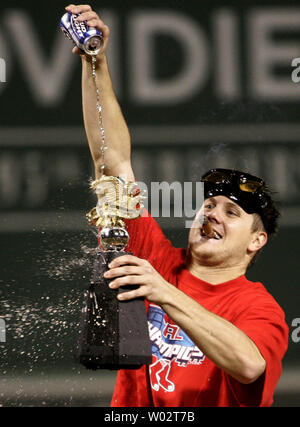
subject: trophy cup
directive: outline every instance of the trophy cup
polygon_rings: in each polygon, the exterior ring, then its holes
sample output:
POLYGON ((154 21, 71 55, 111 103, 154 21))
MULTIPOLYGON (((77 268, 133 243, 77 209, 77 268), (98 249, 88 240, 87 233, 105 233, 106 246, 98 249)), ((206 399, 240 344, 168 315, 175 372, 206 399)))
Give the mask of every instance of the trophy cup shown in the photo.
POLYGON ((117 299, 117 293, 135 288, 131 286, 124 286, 118 290, 112 290, 108 287, 109 281, 103 277, 110 262, 116 257, 128 254, 125 250, 129 240, 129 236, 124 220, 133 220, 141 215, 143 207, 141 202, 144 197, 140 192, 135 182, 127 182, 119 177, 105 175, 104 154, 107 148, 102 118, 102 110, 99 91, 96 80, 96 57, 102 46, 101 33, 76 20, 77 16, 69 13, 63 16, 60 24, 63 32, 69 38, 81 49, 91 56, 92 73, 96 96, 96 105, 101 142, 100 148, 102 163, 100 169, 102 176, 91 183, 91 187, 98 196, 97 206, 86 215, 90 224, 100 230, 98 234, 101 246, 97 252, 94 264, 93 274, 89 287, 85 293, 80 325, 77 353, 78 360, 88 369, 136 369, 143 365, 152 363, 152 356, 144 298, 139 298, 122 302, 117 299))

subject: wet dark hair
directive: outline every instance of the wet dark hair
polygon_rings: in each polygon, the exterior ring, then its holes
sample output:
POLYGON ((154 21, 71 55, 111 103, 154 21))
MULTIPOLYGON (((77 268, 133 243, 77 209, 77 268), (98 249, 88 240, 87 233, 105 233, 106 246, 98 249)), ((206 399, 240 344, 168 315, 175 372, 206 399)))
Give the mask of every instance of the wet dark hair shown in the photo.
POLYGON ((264 192, 264 196, 267 201, 267 203, 265 207, 259 212, 257 212, 260 216, 261 218, 267 234, 271 236, 276 234, 278 230, 279 226, 278 222, 281 215, 272 196, 273 194, 269 188, 265 187, 264 192))

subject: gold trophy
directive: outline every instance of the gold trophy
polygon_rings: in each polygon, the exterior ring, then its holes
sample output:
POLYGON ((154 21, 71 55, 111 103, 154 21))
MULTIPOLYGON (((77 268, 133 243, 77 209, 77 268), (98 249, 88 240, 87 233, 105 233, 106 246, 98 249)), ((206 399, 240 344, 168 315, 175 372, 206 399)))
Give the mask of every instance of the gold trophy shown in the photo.
POLYGON ((117 294, 133 288, 132 286, 126 286, 116 292, 108 288, 108 281, 103 277, 108 264, 116 257, 128 254, 125 250, 129 240, 129 235, 125 225, 124 219, 134 219, 140 216, 143 206, 141 202, 142 196, 135 182, 126 182, 119 177, 102 175, 102 177, 92 182, 91 187, 98 196, 98 205, 87 214, 87 218, 90 224, 100 228, 99 239, 102 248, 97 251, 94 267, 93 277, 86 295, 81 321, 79 345, 79 361, 89 369, 123 369, 138 368, 144 364, 152 364, 152 356, 144 300, 141 298, 124 302, 118 301, 117 294))
POLYGON ((133 220, 141 215, 143 208, 142 199, 145 198, 140 192, 136 183, 124 181, 121 177, 107 176, 103 173, 105 169, 104 154, 108 147, 105 142, 105 132, 102 120, 102 108, 96 80, 96 57, 102 45, 98 43, 96 50, 86 50, 80 37, 83 33, 89 39, 91 33, 94 37, 93 29, 87 27, 85 23, 81 23, 79 32, 76 16, 69 13, 62 18, 61 25, 63 32, 80 48, 85 50, 91 57, 92 73, 96 96, 96 105, 101 142, 100 150, 102 161, 100 178, 91 183, 91 187, 98 197, 97 205, 86 215, 90 225, 98 227, 101 247, 97 251, 93 272, 93 276, 85 295, 81 318, 77 351, 77 356, 80 362, 89 369, 104 369, 139 368, 142 364, 152 364, 152 355, 144 300, 142 298, 121 302, 117 298, 117 293, 135 288, 131 286, 126 286, 118 290, 111 290, 108 286, 109 281, 104 278, 104 273, 108 268, 108 264, 116 257, 128 254, 125 250, 129 240, 129 236, 124 220, 133 220))
POLYGON ((96 180, 91 183, 91 187, 98 196, 98 201, 97 206, 86 215, 90 225, 94 225, 101 228, 100 239, 101 244, 104 250, 116 250, 114 251, 124 250, 128 243, 129 239, 129 235, 125 226, 124 219, 134 219, 140 216, 144 206, 141 204, 141 199, 145 197, 141 195, 136 182, 126 182, 119 177, 102 175, 100 179, 96 180))

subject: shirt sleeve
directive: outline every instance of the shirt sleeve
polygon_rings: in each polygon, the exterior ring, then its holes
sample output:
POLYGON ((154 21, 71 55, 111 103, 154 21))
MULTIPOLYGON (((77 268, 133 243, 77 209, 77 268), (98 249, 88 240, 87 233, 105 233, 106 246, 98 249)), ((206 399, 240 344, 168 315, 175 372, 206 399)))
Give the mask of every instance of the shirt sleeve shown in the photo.
POLYGON ((256 345, 263 357, 266 363, 266 368, 264 374, 254 382, 248 385, 242 384, 228 375, 227 379, 232 390, 241 406, 271 406, 273 402, 273 395, 282 371, 282 360, 287 349, 288 343, 288 327, 285 321, 285 316, 283 311, 273 298, 268 293, 268 297, 256 298, 246 312, 246 316, 241 316, 234 324, 246 334, 256 345))
POLYGON ((141 217, 133 220, 126 220, 126 225, 130 238, 129 243, 125 250, 132 253, 136 256, 148 260, 156 270, 162 274, 162 270, 166 271, 182 261, 185 249, 175 248, 167 238, 158 224, 145 208, 141 217))

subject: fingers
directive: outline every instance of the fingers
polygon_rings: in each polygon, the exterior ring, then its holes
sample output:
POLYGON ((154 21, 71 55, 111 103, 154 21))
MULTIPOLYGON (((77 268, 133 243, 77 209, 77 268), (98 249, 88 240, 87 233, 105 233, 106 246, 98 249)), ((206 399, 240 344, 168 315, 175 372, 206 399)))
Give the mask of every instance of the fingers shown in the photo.
POLYGON ((109 267, 110 268, 114 268, 127 264, 134 265, 139 266, 137 265, 142 265, 147 264, 147 261, 139 258, 132 255, 124 255, 114 259, 114 260, 110 262, 109 267))
MULTIPOLYGON (((121 286, 132 285, 140 285, 141 283, 141 276, 129 275, 131 276, 126 276, 120 277, 116 279, 109 283, 110 290, 111 289, 117 290, 118 289, 123 287, 121 286)), ((130 291, 127 290, 119 293, 116 297, 120 300, 128 300, 140 297, 144 297, 144 289, 140 286, 136 289, 134 289, 130 291)))
MULTIPOLYGON (((96 12, 92 11, 88 11, 90 12, 81 13, 77 19, 78 22, 81 22, 86 21, 89 26, 91 21, 100 21, 100 20, 96 12)), ((101 22, 103 25, 105 24, 101 21, 101 22)))
POLYGON ((139 288, 134 290, 120 293, 117 296, 118 300, 123 301, 125 301, 137 298, 144 297, 144 293, 142 292, 142 288, 139 288))
POLYGON ((92 10, 91 6, 87 5, 75 5, 71 4, 65 8, 68 12, 70 12, 74 14, 79 14, 77 21, 81 22, 86 21, 86 24, 90 27, 98 28, 102 33, 105 39, 109 36, 109 29, 102 20, 101 20, 96 12, 92 10))
POLYGON ((127 266, 120 267, 116 267, 109 270, 104 273, 104 277, 108 279, 109 278, 113 278, 127 275, 138 274, 140 273, 139 268, 140 267, 135 266, 131 266, 125 265, 127 266))
POLYGON ((140 284, 141 278, 140 280, 140 276, 136 276, 132 275, 130 276, 126 276, 120 277, 116 279, 109 283, 109 287, 112 289, 117 289, 123 286, 130 285, 136 285, 140 284))
POLYGON ((85 21, 88 26, 91 27, 98 28, 102 33, 104 37, 108 37, 109 33, 109 29, 99 17, 95 12, 91 11, 92 12, 82 13, 77 19, 78 22, 83 22, 85 21))
POLYGON ((90 5, 77 5, 71 4, 66 7, 65 6, 65 10, 74 14, 80 14, 86 12, 92 11, 92 9, 90 5))
POLYGON ((109 265, 110 270, 106 271, 103 276, 107 279, 113 279, 109 284, 110 289, 117 289, 127 285, 139 285, 139 287, 130 291, 126 291, 118 294, 117 297, 120 300, 128 300, 140 297, 145 297, 146 299, 149 292, 149 288, 148 284, 153 282, 153 276, 151 275, 153 268, 148 261, 139 258, 132 255, 124 255, 114 259, 109 265))
POLYGON ((117 289, 122 286, 129 285, 141 284, 142 278, 144 271, 138 266, 131 266, 125 265, 127 266, 117 267, 105 272, 103 276, 107 279, 114 279, 109 284, 110 289, 117 289))
POLYGON ((96 26, 104 27, 105 25, 103 21, 101 21, 98 15, 95 11, 93 11, 89 5, 73 6, 74 5, 70 6, 66 7, 67 8, 65 9, 74 14, 79 14, 77 21, 80 22, 86 21, 87 25, 90 26, 96 26))

